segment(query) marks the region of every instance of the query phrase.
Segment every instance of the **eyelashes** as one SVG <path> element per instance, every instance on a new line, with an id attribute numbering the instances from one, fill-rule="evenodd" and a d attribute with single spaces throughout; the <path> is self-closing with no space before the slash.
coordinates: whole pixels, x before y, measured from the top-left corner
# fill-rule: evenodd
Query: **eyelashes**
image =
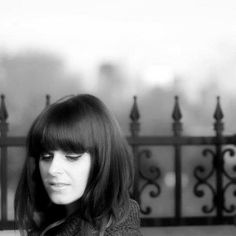
<path id="1" fill-rule="evenodd" d="M 66 154 L 65 157 L 69 160 L 75 161 L 79 159 L 83 154 Z"/>
<path id="2" fill-rule="evenodd" d="M 40 160 L 45 161 L 49 161 L 53 159 L 54 155 L 54 154 L 49 152 L 45 152 L 45 153 L 40 154 Z"/>
<path id="3" fill-rule="evenodd" d="M 75 161 L 79 159 L 84 153 L 61 153 L 63 154 L 59 154 L 61 155 L 65 158 L 70 161 Z M 45 152 L 40 155 L 40 160 L 43 161 L 48 162 L 52 161 L 55 155 L 55 153 L 53 152 Z"/>

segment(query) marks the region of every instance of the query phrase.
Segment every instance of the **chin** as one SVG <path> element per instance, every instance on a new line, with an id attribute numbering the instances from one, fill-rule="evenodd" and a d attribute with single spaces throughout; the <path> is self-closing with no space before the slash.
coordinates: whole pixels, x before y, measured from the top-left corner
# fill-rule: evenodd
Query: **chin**
<path id="1" fill-rule="evenodd" d="M 50 196 L 51 201 L 55 204 L 60 205 L 66 205 L 71 203 L 71 200 L 64 197 L 54 196 Z"/>
<path id="2" fill-rule="evenodd" d="M 76 199 L 69 197 L 71 198 L 68 198 L 60 196 L 61 197 L 57 196 L 50 196 L 51 201 L 55 204 L 60 205 L 68 205 L 78 202 L 76 201 L 80 199 L 80 197 L 78 198 L 74 198 Z"/>
<path id="3" fill-rule="evenodd" d="M 55 199 L 51 198 L 51 200 L 54 204 L 59 205 L 67 205 L 68 203 L 68 202 L 63 200 L 57 199 Z"/>
<path id="4" fill-rule="evenodd" d="M 61 205 L 69 205 L 74 203 L 82 197 L 83 193 L 84 192 L 82 192 L 75 194 L 74 194 L 70 192 L 49 192 L 48 194 L 50 199 L 54 204 Z"/>

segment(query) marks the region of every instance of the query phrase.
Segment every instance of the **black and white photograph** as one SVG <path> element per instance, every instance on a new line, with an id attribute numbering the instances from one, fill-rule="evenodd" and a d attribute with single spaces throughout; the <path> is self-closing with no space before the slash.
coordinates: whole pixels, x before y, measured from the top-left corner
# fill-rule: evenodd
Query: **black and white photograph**
<path id="1" fill-rule="evenodd" d="M 96 0 L 1 0 L 0 5 L 0 236 L 197 236 L 236 236 L 236 40 L 236 1 L 232 0 Z"/>

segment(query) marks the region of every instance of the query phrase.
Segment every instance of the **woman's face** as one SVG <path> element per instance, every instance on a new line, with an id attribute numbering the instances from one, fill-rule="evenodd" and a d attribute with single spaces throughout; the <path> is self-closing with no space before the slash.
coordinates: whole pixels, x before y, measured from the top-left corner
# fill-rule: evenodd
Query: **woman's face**
<path id="1" fill-rule="evenodd" d="M 85 152 L 81 154 L 75 153 L 66 153 L 60 150 L 56 150 L 42 154 L 39 161 L 39 167 L 42 181 L 47 192 L 49 197 L 53 203 L 58 204 L 65 205 L 70 204 L 74 202 L 80 198 L 83 194 L 87 185 L 88 179 L 89 174 L 91 166 L 91 158 L 90 154 Z"/>

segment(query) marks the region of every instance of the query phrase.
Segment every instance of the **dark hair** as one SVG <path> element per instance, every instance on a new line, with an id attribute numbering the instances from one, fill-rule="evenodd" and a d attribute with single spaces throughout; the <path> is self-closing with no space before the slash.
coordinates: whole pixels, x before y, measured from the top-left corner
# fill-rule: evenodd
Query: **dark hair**
<path id="1" fill-rule="evenodd" d="M 46 151 L 59 149 L 64 151 L 79 152 L 88 152 L 91 156 L 91 167 L 87 186 L 83 195 L 80 200 L 80 215 L 83 220 L 97 227 L 101 226 L 102 219 L 106 217 L 117 217 L 118 209 L 125 206 L 127 204 L 133 181 L 133 172 L 132 159 L 126 139 L 122 135 L 118 123 L 99 99 L 91 95 L 83 94 L 60 100 L 44 109 L 35 120 L 30 129 L 27 138 L 26 149 L 27 147 L 26 159 L 18 186 L 16 191 L 15 200 L 15 217 L 20 229 L 30 230 L 42 227 L 42 220 L 47 218 L 46 212 L 50 212 L 50 201 L 42 183 L 39 171 L 39 158 L 42 153 Z M 57 220 L 56 216 L 51 216 L 53 221 Z"/>

